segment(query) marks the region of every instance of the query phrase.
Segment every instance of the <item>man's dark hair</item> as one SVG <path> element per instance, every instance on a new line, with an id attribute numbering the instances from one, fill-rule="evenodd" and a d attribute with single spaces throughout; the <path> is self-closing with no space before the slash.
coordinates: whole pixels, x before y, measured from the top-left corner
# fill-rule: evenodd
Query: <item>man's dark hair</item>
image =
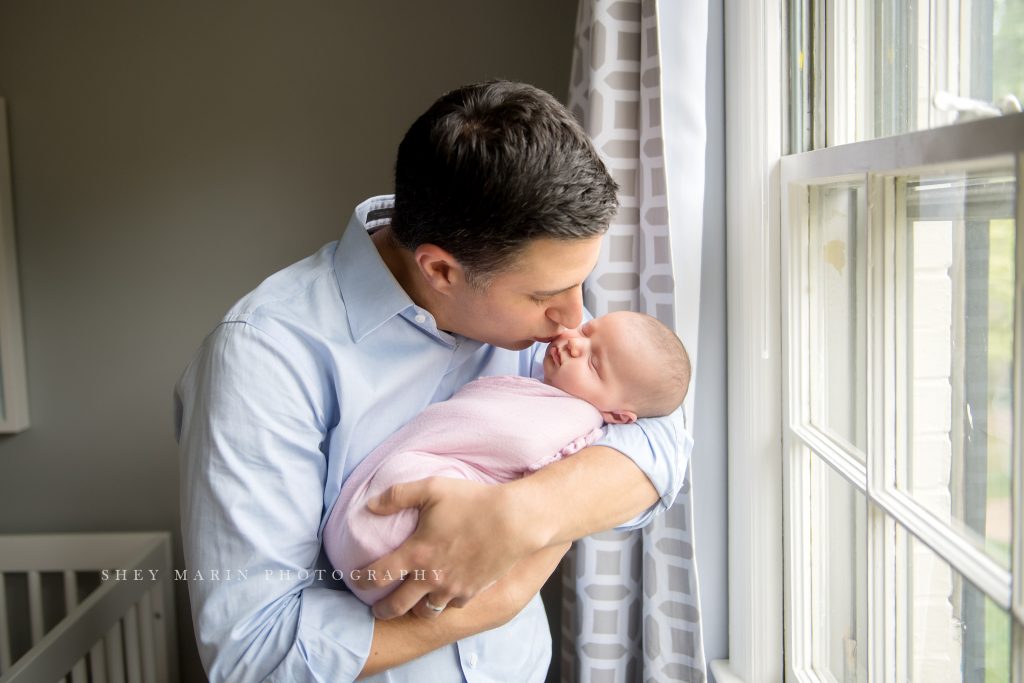
<path id="1" fill-rule="evenodd" d="M 434 244 L 451 253 L 465 269 L 470 281 L 485 287 L 490 277 L 512 266 L 521 250 L 534 238 L 575 239 L 603 235 L 617 209 L 617 187 L 579 123 L 553 96 L 533 86 L 503 80 L 461 87 L 442 96 L 410 127 L 399 147 L 395 173 L 395 206 L 391 228 L 400 245 L 411 250 L 422 244 Z"/>

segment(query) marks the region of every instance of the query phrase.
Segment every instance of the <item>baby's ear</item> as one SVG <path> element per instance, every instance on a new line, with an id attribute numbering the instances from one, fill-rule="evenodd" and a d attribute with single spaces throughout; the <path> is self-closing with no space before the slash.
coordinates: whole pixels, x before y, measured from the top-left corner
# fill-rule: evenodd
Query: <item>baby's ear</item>
<path id="1" fill-rule="evenodd" d="M 612 411 L 604 412 L 603 410 L 602 414 L 604 421 L 609 424 L 623 424 L 635 422 L 638 416 L 633 412 L 629 411 Z"/>

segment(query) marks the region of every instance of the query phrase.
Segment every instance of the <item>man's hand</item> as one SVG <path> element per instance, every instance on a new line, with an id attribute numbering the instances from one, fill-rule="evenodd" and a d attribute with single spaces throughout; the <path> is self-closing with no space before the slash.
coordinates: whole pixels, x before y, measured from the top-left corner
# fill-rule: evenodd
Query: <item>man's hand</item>
<path id="1" fill-rule="evenodd" d="M 424 580 L 407 580 L 390 595 L 373 606 L 376 617 L 386 620 L 413 610 L 420 617 L 432 617 L 438 614 L 426 607 L 427 597 L 435 607 L 460 607 L 507 572 L 518 561 L 541 548 L 568 542 L 628 521 L 657 502 L 659 494 L 643 472 L 628 458 L 606 446 L 591 446 L 570 457 L 559 460 L 526 477 L 496 486 L 439 477 L 394 486 L 370 504 L 371 511 L 387 515 L 412 506 L 421 511 L 417 531 L 396 550 L 366 568 L 374 570 L 378 579 L 359 581 L 364 587 L 383 586 L 391 582 L 380 577 L 386 573 L 398 578 L 404 569 L 406 576 Z"/>
<path id="2" fill-rule="evenodd" d="M 504 625 L 522 611 L 556 568 L 570 544 L 553 544 L 530 555 L 515 565 L 511 570 L 464 609 L 448 611 L 433 619 L 421 619 L 411 613 L 389 621 L 378 621 L 375 626 L 370 654 L 359 677 L 365 677 L 407 662 L 435 649 L 470 636 Z"/>
<path id="3" fill-rule="evenodd" d="M 359 583 L 366 588 L 390 584 L 383 576 L 399 577 L 404 570 L 412 580 L 407 580 L 386 598 L 373 605 L 374 615 L 381 619 L 391 619 L 412 610 L 421 617 L 434 617 L 439 613 L 426 607 L 427 600 L 436 607 L 462 607 L 472 598 L 506 574 L 517 562 L 545 546 L 544 542 L 505 493 L 505 485 L 491 485 L 440 477 L 395 485 L 369 504 L 369 509 L 376 514 L 392 514 L 402 509 L 414 507 L 420 509 L 417 531 L 396 550 L 365 568 Z M 371 570 L 377 579 L 368 580 Z"/>

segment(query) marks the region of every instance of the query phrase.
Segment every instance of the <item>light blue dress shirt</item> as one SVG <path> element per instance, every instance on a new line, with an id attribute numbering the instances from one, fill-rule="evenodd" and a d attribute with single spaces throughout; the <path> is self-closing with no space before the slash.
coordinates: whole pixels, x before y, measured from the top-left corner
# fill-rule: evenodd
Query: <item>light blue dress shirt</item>
<path id="1" fill-rule="evenodd" d="M 340 241 L 273 275 L 235 305 L 206 339 L 176 387 L 176 426 L 181 456 L 181 509 L 183 538 L 193 617 L 200 652 L 212 683 L 272 680 L 293 683 L 353 680 L 361 670 L 370 650 L 374 621 L 371 611 L 335 580 L 321 550 L 321 531 L 346 477 L 367 454 L 429 404 L 449 398 L 461 386 L 479 376 L 505 374 L 540 375 L 543 344 L 515 353 L 438 330 L 430 313 L 414 305 L 381 260 L 366 231 L 388 222 L 375 211 L 392 207 L 392 197 L 376 197 L 358 206 Z M 369 679 L 376 681 L 543 681 L 551 655 L 551 639 L 541 599 L 537 595 L 519 615 L 503 627 L 471 637 Z M 692 443 L 678 411 L 671 417 L 613 426 L 601 442 L 630 456 L 660 492 L 660 502 L 622 528 L 639 528 L 672 502 L 680 488 Z"/>

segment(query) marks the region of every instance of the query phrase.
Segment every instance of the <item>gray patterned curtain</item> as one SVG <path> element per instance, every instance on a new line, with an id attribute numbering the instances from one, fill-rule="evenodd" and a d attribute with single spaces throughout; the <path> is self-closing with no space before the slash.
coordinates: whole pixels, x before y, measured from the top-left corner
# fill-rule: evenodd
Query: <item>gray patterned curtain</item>
<path id="1" fill-rule="evenodd" d="M 594 315 L 625 309 L 647 312 L 679 332 L 696 366 L 705 136 L 704 105 L 707 3 L 687 1 L 684 22 L 675 4 L 646 0 L 580 0 L 569 105 L 591 136 L 620 187 L 620 211 L 611 226 L 597 267 L 586 285 L 585 302 Z M 563 566 L 561 664 L 562 682 L 682 681 L 703 683 L 706 675 L 693 536 L 693 500 L 689 475 L 673 507 L 641 532 L 597 534 L 577 542 Z M 697 385 L 693 381 L 686 405 L 689 424 Z M 682 50 L 669 50 L 666 41 L 688 41 Z M 668 15 L 674 20 L 670 29 L 664 23 Z"/>

